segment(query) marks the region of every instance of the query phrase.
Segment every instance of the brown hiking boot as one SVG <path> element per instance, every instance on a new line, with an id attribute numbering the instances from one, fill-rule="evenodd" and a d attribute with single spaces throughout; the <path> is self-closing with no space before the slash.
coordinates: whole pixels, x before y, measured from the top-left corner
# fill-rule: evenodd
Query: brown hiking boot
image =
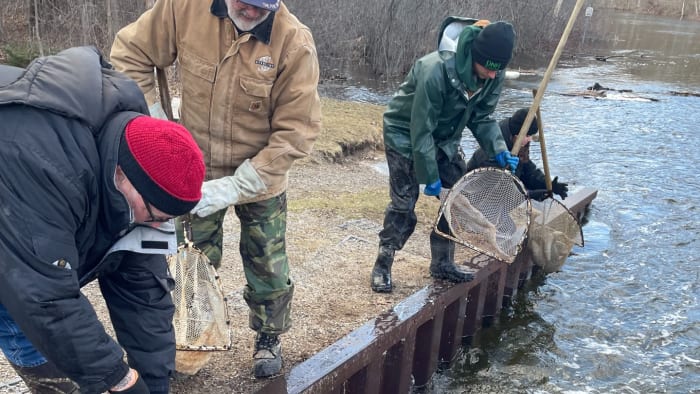
<path id="1" fill-rule="evenodd" d="M 281 344 L 277 335 L 263 333 L 259 332 L 256 337 L 255 344 L 255 352 L 253 358 L 253 373 L 256 378 L 262 378 L 271 376 L 280 372 L 282 364 Z"/>

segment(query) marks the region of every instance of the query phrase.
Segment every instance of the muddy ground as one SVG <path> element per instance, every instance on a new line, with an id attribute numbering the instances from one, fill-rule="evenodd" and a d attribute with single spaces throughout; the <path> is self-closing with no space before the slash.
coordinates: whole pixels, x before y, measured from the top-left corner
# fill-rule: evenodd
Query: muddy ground
<path id="1" fill-rule="evenodd" d="M 294 165 L 290 174 L 288 201 L 287 249 L 292 277 L 296 286 L 293 303 L 293 327 L 281 337 L 284 359 L 283 373 L 287 371 L 432 281 L 428 271 L 429 259 L 428 236 L 438 209 L 438 200 L 421 197 L 417 209 L 419 221 L 416 232 L 402 251 L 397 252 L 393 273 L 396 289 L 392 294 L 376 294 L 369 289 L 369 276 L 376 254 L 379 232 L 388 198 L 388 181 L 381 143 L 381 106 L 323 100 L 324 128 L 312 157 Z M 256 380 L 251 373 L 254 332 L 248 328 L 248 309 L 242 297 L 242 289 L 245 282 L 238 252 L 239 226 L 237 218 L 231 211 L 225 221 L 224 258 L 219 272 L 228 303 L 232 328 L 233 350 L 215 354 L 207 365 L 194 376 L 174 378 L 171 388 L 173 393 L 252 393 L 264 384 L 266 380 Z M 0 393 L 27 393 L 26 388 L 2 357 L 0 363 Z M 110 323 L 95 284 L 91 284 L 85 290 L 108 330 Z"/>

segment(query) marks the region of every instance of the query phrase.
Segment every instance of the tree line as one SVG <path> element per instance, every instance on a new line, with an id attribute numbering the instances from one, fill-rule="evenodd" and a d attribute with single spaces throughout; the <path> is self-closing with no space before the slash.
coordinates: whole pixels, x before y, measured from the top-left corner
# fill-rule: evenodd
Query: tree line
<path id="1" fill-rule="evenodd" d="M 517 32 L 515 55 L 516 62 L 526 63 L 533 60 L 550 58 L 577 0 L 431 0 L 382 0 L 376 1 L 354 0 L 285 0 L 285 4 L 300 20 L 311 28 L 316 42 L 323 77 L 328 77 L 350 65 L 364 65 L 377 75 L 392 77 L 404 74 L 416 59 L 436 48 L 440 23 L 446 16 L 457 15 L 490 20 L 505 20 L 513 23 Z M 21 65 L 36 56 L 53 53 L 68 47 L 80 45 L 95 45 L 107 54 L 115 34 L 120 28 L 133 21 L 156 0 L 2 0 L 0 7 L 0 62 Z M 587 5 L 635 11 L 678 12 L 690 15 L 698 13 L 698 0 L 589 0 Z M 576 36 L 582 34 L 584 16 L 582 12 L 569 41 L 576 41 Z"/>

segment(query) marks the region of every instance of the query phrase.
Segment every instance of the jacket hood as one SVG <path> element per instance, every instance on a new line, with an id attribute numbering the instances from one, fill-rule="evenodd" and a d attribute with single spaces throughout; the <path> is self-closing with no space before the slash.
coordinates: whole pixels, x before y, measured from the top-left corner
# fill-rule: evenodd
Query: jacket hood
<path id="1" fill-rule="evenodd" d="M 63 51 L 55 55 L 37 58 L 21 74 L 15 69 L 12 73 L 16 80 L 9 82 L 7 77 L 0 81 L 0 104 L 20 104 L 50 111 L 66 117 L 78 119 L 87 124 L 92 129 L 93 133 L 97 133 L 108 116 L 117 111 L 131 110 L 146 113 L 147 107 L 142 93 L 135 83 L 113 70 L 95 47 L 75 47 Z"/>
<path id="2" fill-rule="evenodd" d="M 25 70 L 17 67 L 5 65 L 0 65 L 0 89 L 14 82 L 21 77 Z"/>
<path id="3" fill-rule="evenodd" d="M 446 56 L 452 56 L 456 53 L 460 34 L 464 28 L 477 22 L 477 19 L 453 16 L 449 16 L 443 21 L 440 28 L 438 36 L 438 50 L 443 58 Z"/>
<path id="4" fill-rule="evenodd" d="M 474 92 L 478 91 L 481 85 L 490 82 L 482 80 L 478 80 L 476 76 L 473 72 L 472 62 L 471 47 L 473 41 L 480 33 L 482 26 L 481 22 L 488 24 L 488 21 L 469 18 L 451 16 L 445 19 L 442 24 L 438 38 L 438 53 L 440 57 L 445 63 L 445 69 L 454 87 L 461 90 L 468 90 Z"/>

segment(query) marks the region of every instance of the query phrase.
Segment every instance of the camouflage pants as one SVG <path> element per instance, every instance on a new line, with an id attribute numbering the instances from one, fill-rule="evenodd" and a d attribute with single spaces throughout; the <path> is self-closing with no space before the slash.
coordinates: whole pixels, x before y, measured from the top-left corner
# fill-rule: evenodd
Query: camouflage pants
<path id="1" fill-rule="evenodd" d="M 241 223 L 241 229 L 239 249 L 247 282 L 243 296 L 250 309 L 250 329 L 271 334 L 280 334 L 286 332 L 291 326 L 291 302 L 293 295 L 294 285 L 289 275 L 289 268 L 285 242 L 287 202 L 285 193 L 267 200 L 235 206 L 235 212 Z M 222 210 L 204 218 L 193 216 L 191 222 L 193 239 L 197 247 L 205 253 L 217 268 L 221 266 L 223 235 L 223 222 L 227 210 Z M 178 241 L 182 242 L 181 224 L 178 220 Z"/>

